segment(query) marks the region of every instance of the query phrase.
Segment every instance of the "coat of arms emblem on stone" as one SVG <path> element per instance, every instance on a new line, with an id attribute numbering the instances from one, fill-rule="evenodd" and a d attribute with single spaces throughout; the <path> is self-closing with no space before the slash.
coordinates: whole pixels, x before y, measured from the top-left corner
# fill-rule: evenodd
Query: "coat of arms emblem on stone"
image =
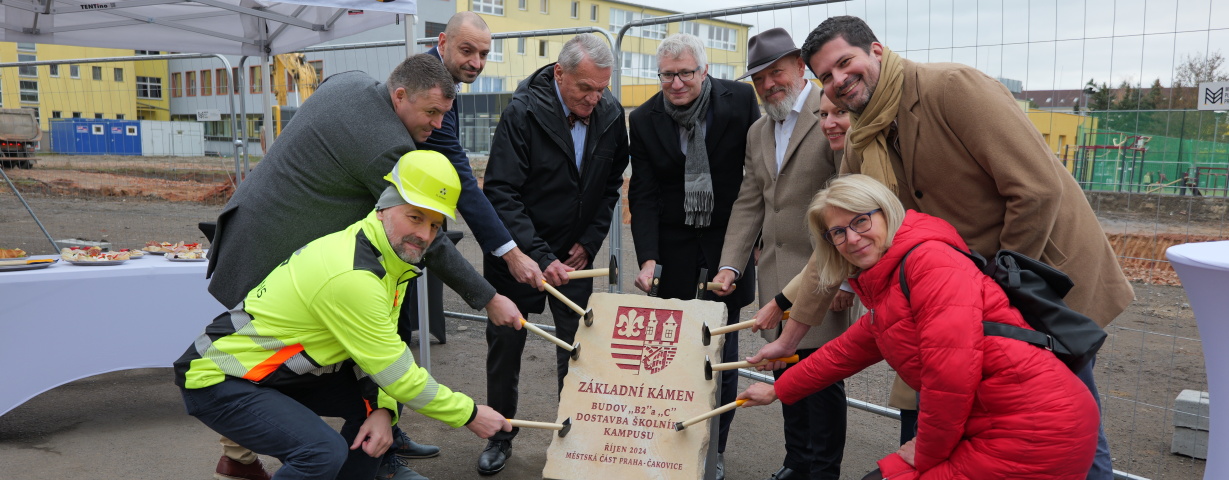
<path id="1" fill-rule="evenodd" d="M 679 310 L 653 309 L 629 307 L 619 307 L 611 338 L 612 356 L 620 369 L 633 370 L 637 375 L 642 371 L 654 374 L 665 369 L 676 356 L 683 311 Z"/>

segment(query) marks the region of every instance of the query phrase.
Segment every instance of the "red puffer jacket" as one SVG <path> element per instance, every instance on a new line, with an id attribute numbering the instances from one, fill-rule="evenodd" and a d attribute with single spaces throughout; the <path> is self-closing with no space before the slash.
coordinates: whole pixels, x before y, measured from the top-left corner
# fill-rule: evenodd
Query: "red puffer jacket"
<path id="1" fill-rule="evenodd" d="M 936 217 L 909 210 L 890 247 L 876 264 L 851 280 L 851 284 L 869 311 L 842 335 L 788 371 L 775 383 L 775 392 L 784 403 L 792 403 L 884 359 L 908 385 L 919 392 L 920 407 L 913 469 L 894 453 L 879 462 L 884 478 L 966 478 L 1085 479 L 1093 458 L 1100 416 L 1089 390 L 1052 353 L 1015 339 L 983 335 L 983 320 L 1030 328 L 996 283 L 950 246 L 969 249 L 951 225 Z M 904 254 L 921 242 L 926 242 L 910 255 L 905 269 L 912 301 L 906 300 L 899 285 L 898 266 Z"/>

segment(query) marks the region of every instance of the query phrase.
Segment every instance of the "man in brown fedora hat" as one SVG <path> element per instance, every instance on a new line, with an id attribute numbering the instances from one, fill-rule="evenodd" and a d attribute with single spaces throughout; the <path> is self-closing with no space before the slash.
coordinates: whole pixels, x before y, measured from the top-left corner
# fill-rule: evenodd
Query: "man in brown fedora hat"
<path id="1" fill-rule="evenodd" d="M 760 308 L 757 326 L 766 340 L 778 339 L 781 313 L 791 307 L 786 294 L 780 294 L 813 252 L 805 225 L 805 210 L 812 196 L 838 171 L 839 162 L 821 128 L 820 118 L 822 90 L 804 78 L 805 68 L 793 40 L 783 28 L 773 28 L 749 39 L 748 71 L 741 78 L 750 76 L 766 112 L 748 131 L 743 181 L 734 205 L 721 256 L 721 269 L 713 281 L 724 284 L 719 296 L 737 291 L 730 286 L 744 273 L 747 258 L 761 232 L 763 245 L 757 268 Z M 838 383 L 792 405 L 782 405 L 786 454 L 782 468 L 771 477 L 778 480 L 801 479 L 839 479 L 846 431 L 846 403 L 843 383 Z M 844 331 L 851 322 L 848 309 L 839 312 L 829 311 L 814 329 L 788 319 L 783 329 L 803 358 Z M 852 304 L 852 293 L 841 293 L 845 305 Z M 823 310 L 827 311 L 834 296 L 829 294 Z M 785 369 L 773 372 L 778 377 Z"/>

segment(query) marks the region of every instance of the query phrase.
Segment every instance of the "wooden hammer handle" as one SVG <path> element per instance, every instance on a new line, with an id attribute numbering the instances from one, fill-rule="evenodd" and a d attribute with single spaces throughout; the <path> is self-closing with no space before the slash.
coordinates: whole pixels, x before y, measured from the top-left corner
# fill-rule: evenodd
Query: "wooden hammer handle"
<path id="1" fill-rule="evenodd" d="M 565 350 L 572 351 L 574 347 L 555 336 L 543 330 L 534 324 L 528 322 L 523 318 L 519 320 L 525 328 L 541 337 L 554 343 Z"/>
<path id="2" fill-rule="evenodd" d="M 702 289 L 711 291 L 720 290 L 723 284 L 715 282 L 705 282 L 701 287 Z M 737 288 L 737 284 L 730 284 L 730 291 L 732 292 Z"/>
<path id="3" fill-rule="evenodd" d="M 585 310 L 565 296 L 545 280 L 543 280 L 543 284 L 546 290 L 578 314 L 583 316 L 585 314 Z"/>
<path id="4" fill-rule="evenodd" d="M 685 421 L 681 424 L 684 428 L 734 409 L 746 402 L 746 399 L 740 399 L 726 404 L 711 411 Z"/>
<path id="5" fill-rule="evenodd" d="M 576 270 L 567 272 L 568 279 L 578 279 L 602 277 L 609 276 L 610 272 L 610 268 L 600 268 L 596 269 Z"/>
<path id="6" fill-rule="evenodd" d="M 731 369 L 754 367 L 764 365 L 771 362 L 782 361 L 786 363 L 795 363 L 799 361 L 799 355 L 792 355 L 794 356 L 771 359 L 764 359 L 757 363 L 753 363 L 746 361 L 723 363 L 711 365 L 711 369 L 714 371 L 733 370 Z"/>
<path id="7" fill-rule="evenodd" d="M 721 335 L 727 333 L 740 330 L 754 326 L 756 320 L 754 319 L 749 320 L 734 324 L 724 326 L 713 329 L 710 330 L 710 335 L 713 336 Z"/>
<path id="8" fill-rule="evenodd" d="M 555 430 L 562 430 L 565 425 L 558 423 L 552 423 L 531 421 L 512 419 L 507 419 L 513 427 L 526 428 L 531 428 Z"/>

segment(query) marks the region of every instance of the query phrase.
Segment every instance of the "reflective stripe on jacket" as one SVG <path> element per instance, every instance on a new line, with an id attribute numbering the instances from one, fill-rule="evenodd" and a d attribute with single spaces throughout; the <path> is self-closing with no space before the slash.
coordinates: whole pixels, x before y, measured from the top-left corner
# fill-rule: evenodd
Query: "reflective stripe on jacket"
<path id="1" fill-rule="evenodd" d="M 273 387 L 309 384 L 323 374 L 352 374 L 340 371 L 342 363 L 351 359 L 358 368 L 352 373 L 368 379 L 380 388 L 377 397 L 368 400 L 392 411 L 396 423 L 398 401 L 421 413 L 458 428 L 468 421 L 475 405 L 471 398 L 438 384 L 426 370 L 417 366 L 407 346 L 397 334 L 397 318 L 408 280 L 418 276 L 418 269 L 397 257 L 388 241 L 382 224 L 373 213 L 340 232 L 324 236 L 295 251 L 288 259 L 277 266 L 236 308 L 217 317 L 175 364 L 178 385 L 192 390 L 217 384 L 230 376 Z"/>

